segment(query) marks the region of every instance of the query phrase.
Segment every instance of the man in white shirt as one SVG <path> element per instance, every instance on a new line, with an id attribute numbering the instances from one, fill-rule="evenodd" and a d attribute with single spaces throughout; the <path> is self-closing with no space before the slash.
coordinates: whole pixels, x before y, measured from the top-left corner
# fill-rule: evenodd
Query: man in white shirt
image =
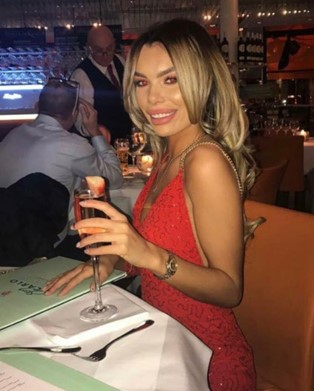
<path id="1" fill-rule="evenodd" d="M 111 134 L 111 140 L 113 141 L 117 138 L 124 137 L 131 133 L 132 124 L 130 118 L 124 109 L 122 95 L 122 86 L 124 67 L 124 61 L 122 57 L 115 54 L 115 41 L 111 31 L 107 26 L 92 27 L 88 34 L 87 41 L 89 56 L 81 62 L 72 74 L 71 79 L 80 83 L 80 97 L 92 104 L 98 113 L 98 123 L 106 127 Z M 84 134 L 84 130 L 78 121 L 76 125 L 78 131 Z"/>
<path id="2" fill-rule="evenodd" d="M 10 131 L 0 144 L 0 188 L 6 188 L 29 174 L 39 172 L 47 175 L 65 186 L 69 192 L 70 196 L 69 211 L 72 205 L 74 188 L 79 179 L 88 175 L 105 177 L 110 189 L 115 189 L 121 187 L 123 180 L 119 161 L 112 147 L 107 142 L 98 129 L 97 120 L 97 113 L 91 105 L 83 101 L 78 101 L 79 86 L 75 82 L 57 79 L 50 79 L 40 94 L 38 106 L 39 115 L 33 122 L 24 124 Z M 68 132 L 77 117 L 79 109 L 85 127 L 91 138 L 91 144 L 81 136 Z M 66 232 L 60 235 L 62 239 Z"/>

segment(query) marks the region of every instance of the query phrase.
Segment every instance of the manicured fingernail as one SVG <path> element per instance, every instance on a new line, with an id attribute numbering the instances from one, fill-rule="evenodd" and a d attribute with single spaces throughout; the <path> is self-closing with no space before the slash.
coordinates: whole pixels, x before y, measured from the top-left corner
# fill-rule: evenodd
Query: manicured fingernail
<path id="1" fill-rule="evenodd" d="M 77 248 L 80 248 L 81 247 L 81 243 L 79 241 L 76 245 Z"/>

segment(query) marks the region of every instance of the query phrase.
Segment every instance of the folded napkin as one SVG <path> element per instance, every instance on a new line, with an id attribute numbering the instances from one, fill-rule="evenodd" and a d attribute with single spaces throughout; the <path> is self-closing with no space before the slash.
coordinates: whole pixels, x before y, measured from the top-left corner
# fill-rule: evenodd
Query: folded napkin
<path id="1" fill-rule="evenodd" d="M 131 325 L 136 324 L 149 318 L 149 314 L 146 310 L 124 295 L 112 285 L 102 287 L 102 296 L 104 304 L 113 304 L 118 308 L 118 312 L 115 316 L 104 323 L 91 323 L 80 320 L 80 313 L 82 309 L 94 304 L 95 295 L 93 292 L 66 303 L 41 315 L 37 316 L 31 320 L 32 324 L 39 328 L 47 334 L 48 338 L 55 343 L 59 344 L 70 345 L 79 343 L 93 336 L 98 332 L 102 334 L 123 328 Z"/>

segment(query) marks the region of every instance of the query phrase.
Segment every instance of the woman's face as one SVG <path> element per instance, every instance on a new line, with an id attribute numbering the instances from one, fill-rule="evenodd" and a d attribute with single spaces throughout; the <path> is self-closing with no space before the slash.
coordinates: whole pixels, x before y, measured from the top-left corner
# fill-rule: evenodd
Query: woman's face
<path id="1" fill-rule="evenodd" d="M 134 81 L 136 92 L 136 97 L 139 107 L 158 136 L 167 137 L 181 132 L 187 130 L 192 126 L 188 116 L 188 112 L 179 87 L 174 66 L 167 52 L 162 44 L 156 43 L 150 46 L 145 45 L 141 50 L 136 66 Z"/>

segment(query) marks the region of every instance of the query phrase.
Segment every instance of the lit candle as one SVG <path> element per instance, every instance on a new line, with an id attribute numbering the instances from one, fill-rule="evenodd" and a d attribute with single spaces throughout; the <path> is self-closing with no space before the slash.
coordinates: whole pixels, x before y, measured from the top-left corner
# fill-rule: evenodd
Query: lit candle
<path id="1" fill-rule="evenodd" d="M 300 130 L 297 134 L 297 135 L 302 136 L 303 136 L 305 141 L 306 140 L 309 138 L 309 132 L 304 130 L 303 128 L 302 130 Z"/>

